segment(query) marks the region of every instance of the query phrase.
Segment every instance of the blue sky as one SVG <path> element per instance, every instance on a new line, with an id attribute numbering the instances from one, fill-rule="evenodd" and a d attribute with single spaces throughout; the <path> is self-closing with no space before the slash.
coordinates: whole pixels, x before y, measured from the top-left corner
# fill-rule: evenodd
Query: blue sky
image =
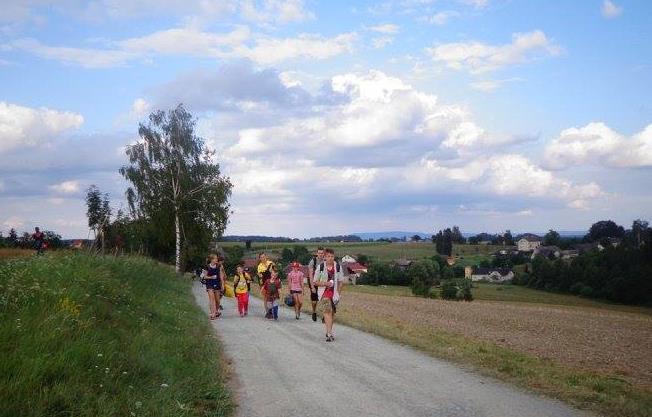
<path id="1" fill-rule="evenodd" d="M 115 209 L 122 207 L 125 186 L 117 170 L 126 161 L 123 148 L 137 139 L 137 126 L 151 110 L 171 108 L 182 101 L 197 118 L 197 130 L 218 153 L 218 161 L 234 183 L 233 214 L 226 233 L 307 236 L 396 229 L 428 231 L 456 224 L 466 231 L 582 230 L 597 220 L 610 218 L 628 226 L 635 218 L 652 218 L 652 106 L 649 97 L 652 86 L 652 5 L 645 1 L 587 0 L 570 2 L 487 0 L 303 1 L 98 0 L 94 1 L 5 0 L 0 18 L 0 204 L 0 230 L 26 230 L 38 225 L 70 237 L 87 237 L 83 192 L 92 183 L 110 194 Z"/>

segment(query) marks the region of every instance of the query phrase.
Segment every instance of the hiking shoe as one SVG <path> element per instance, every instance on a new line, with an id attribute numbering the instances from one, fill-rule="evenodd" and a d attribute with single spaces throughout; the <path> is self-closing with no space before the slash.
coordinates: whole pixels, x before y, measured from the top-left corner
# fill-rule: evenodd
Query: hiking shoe
<path id="1" fill-rule="evenodd" d="M 299 315 L 297 315 L 299 314 L 295 315 L 295 319 L 298 320 L 299 320 Z"/>
<path id="2" fill-rule="evenodd" d="M 317 320 L 317 315 L 316 313 L 312 313 L 312 319 L 315 323 Z"/>
<path id="3" fill-rule="evenodd" d="M 326 342 L 330 342 L 334 341 L 333 337 L 330 335 L 326 335 Z"/>

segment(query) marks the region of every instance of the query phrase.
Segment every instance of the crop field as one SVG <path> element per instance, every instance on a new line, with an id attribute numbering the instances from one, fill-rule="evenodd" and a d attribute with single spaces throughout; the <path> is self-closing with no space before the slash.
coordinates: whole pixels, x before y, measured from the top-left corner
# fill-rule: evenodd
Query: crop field
<path id="1" fill-rule="evenodd" d="M 283 248 L 291 248 L 297 245 L 305 246 L 310 251 L 314 251 L 319 246 L 330 247 L 335 250 L 336 256 L 365 254 L 372 260 L 387 262 L 397 259 L 403 258 L 416 260 L 437 255 L 435 245 L 428 241 L 426 242 L 398 242 L 394 243 L 382 242 L 326 242 L 322 243 L 310 242 L 290 242 L 286 243 L 276 242 L 254 242 L 251 250 L 245 255 L 250 257 L 261 251 L 265 251 L 280 254 Z M 489 245 L 455 245 L 452 250 L 458 265 L 474 265 L 485 259 L 492 253 L 504 248 L 503 246 Z M 219 242 L 220 246 L 232 246 L 239 245 L 244 247 L 244 242 Z"/>

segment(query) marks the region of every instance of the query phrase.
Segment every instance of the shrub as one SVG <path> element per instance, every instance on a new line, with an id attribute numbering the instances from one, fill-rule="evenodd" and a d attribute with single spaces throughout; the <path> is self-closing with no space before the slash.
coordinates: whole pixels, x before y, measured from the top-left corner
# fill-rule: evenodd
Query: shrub
<path id="1" fill-rule="evenodd" d="M 472 284 L 470 280 L 466 279 L 451 279 L 449 280 L 444 280 L 442 284 L 441 295 L 442 299 L 451 300 L 458 300 L 471 301 L 473 300 L 472 291 Z"/>
<path id="2" fill-rule="evenodd" d="M 424 297 L 430 297 L 431 292 L 431 288 L 434 284 L 437 278 L 438 269 L 438 265 L 429 260 L 423 260 L 421 261 L 415 262 L 409 267 L 407 275 L 410 281 L 413 294 Z"/>

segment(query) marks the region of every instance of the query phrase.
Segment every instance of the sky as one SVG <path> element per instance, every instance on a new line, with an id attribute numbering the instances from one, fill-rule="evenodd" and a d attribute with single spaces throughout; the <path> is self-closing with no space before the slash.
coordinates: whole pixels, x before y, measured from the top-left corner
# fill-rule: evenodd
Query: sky
<path id="1" fill-rule="evenodd" d="M 110 195 L 114 212 L 125 208 L 124 195 L 127 185 L 117 170 L 126 163 L 125 147 L 138 141 L 138 126 L 152 111 L 172 109 L 181 103 L 196 117 L 196 131 L 216 153 L 216 160 L 233 184 L 232 211 L 226 233 L 304 237 L 391 230 L 430 232 L 457 224 L 465 232 L 584 230 L 598 220 L 611 219 L 628 227 L 634 219 L 652 219 L 652 3 L 644 0 L 583 0 L 567 2 L 540 0 L 409 0 L 384 1 L 250 0 L 239 1 L 175 0 L 0 0 L 0 230 L 44 228 L 71 239 L 89 237 L 84 196 L 91 183 Z"/>

